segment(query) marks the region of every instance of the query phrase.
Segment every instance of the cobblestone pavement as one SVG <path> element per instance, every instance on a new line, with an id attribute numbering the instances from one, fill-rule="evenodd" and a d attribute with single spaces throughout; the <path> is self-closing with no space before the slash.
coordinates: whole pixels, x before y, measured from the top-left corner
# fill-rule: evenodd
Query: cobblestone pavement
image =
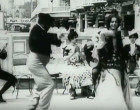
<path id="1" fill-rule="evenodd" d="M 70 100 L 69 97 L 68 93 L 62 94 L 63 93 L 63 89 L 59 89 L 57 94 L 56 90 L 54 90 L 54 92 L 49 109 L 50 110 L 94 110 L 94 106 L 97 106 L 94 103 L 94 99 L 89 99 L 85 97 L 80 97 L 74 100 Z M 27 110 L 28 108 L 29 100 L 31 96 L 28 90 L 20 90 L 18 99 L 14 98 L 16 97 L 16 91 L 13 95 L 12 92 L 13 91 L 8 91 L 8 92 L 4 94 L 4 98 L 6 99 L 7 103 L 0 103 L 0 110 Z M 140 108 L 140 97 L 136 97 L 134 94 L 134 90 L 132 90 L 133 100 L 133 102 L 134 110 L 139 110 Z"/>

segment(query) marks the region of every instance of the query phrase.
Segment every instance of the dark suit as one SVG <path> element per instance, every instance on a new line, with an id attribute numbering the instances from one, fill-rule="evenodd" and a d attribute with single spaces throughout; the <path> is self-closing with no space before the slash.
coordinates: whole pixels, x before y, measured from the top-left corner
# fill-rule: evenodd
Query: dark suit
<path id="1" fill-rule="evenodd" d="M 29 40 L 29 46 L 31 51 L 37 53 L 39 53 L 45 55 L 50 55 L 52 52 L 51 48 L 51 44 L 53 44 L 57 46 L 60 46 L 61 42 L 62 41 L 57 38 L 57 34 L 48 33 L 44 30 L 38 25 L 36 24 L 32 29 L 30 33 Z"/>
<path id="2" fill-rule="evenodd" d="M 124 49 L 124 57 L 127 63 L 128 67 L 126 68 L 128 68 L 128 72 L 131 73 L 133 73 L 136 67 L 136 63 L 137 65 L 136 61 L 139 59 L 140 55 L 140 46 L 136 44 L 135 45 L 135 50 L 136 48 L 135 53 L 136 54 L 132 55 L 130 54 L 131 50 L 131 48 L 130 44 L 126 45 L 125 44 L 123 51 Z"/>
<path id="3" fill-rule="evenodd" d="M 129 52 L 131 51 L 130 48 L 130 44 L 128 44 L 124 46 L 124 49 L 123 47 L 125 58 L 124 56 L 125 60 L 128 60 L 130 56 L 131 56 Z M 135 45 L 135 46 L 137 50 L 136 54 L 137 56 L 138 59 L 140 56 L 140 46 L 136 44 Z"/>
<path id="4" fill-rule="evenodd" d="M 4 102 L 3 97 L 2 99 L 2 94 L 8 89 L 9 89 L 10 86 L 15 86 L 15 84 L 17 81 L 16 77 L 9 73 L 1 69 L 1 66 L 0 69 L 0 79 L 7 81 L 0 91 L 0 102 Z M 0 59 L 1 59 L 1 58 L 0 57 Z"/>

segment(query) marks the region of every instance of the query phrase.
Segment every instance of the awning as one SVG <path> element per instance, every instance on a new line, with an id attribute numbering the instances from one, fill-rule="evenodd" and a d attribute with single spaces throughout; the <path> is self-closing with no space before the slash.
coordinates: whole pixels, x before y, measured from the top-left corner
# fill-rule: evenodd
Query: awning
<path id="1" fill-rule="evenodd" d="M 129 1 L 127 2 L 123 2 L 122 5 L 123 6 L 133 5 L 135 3 L 133 1 Z"/>
<path id="2" fill-rule="evenodd" d="M 65 18 L 66 17 L 70 17 L 70 12 L 64 12 L 60 13 L 49 13 L 52 17 L 56 17 L 57 18 L 62 17 L 60 18 L 64 17 Z"/>

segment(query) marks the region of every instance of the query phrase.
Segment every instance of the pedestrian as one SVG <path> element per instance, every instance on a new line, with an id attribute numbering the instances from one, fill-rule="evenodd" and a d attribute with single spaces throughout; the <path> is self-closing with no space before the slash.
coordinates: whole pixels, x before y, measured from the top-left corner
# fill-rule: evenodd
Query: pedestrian
<path id="1" fill-rule="evenodd" d="M 57 34 L 51 33 L 48 32 L 50 28 L 53 24 L 54 22 L 54 18 L 53 18 L 48 14 L 43 13 L 39 13 L 38 16 L 39 17 L 38 22 L 35 26 L 31 29 L 29 37 L 29 47 L 31 51 L 29 55 L 29 57 L 27 63 L 29 69 L 33 75 L 34 80 L 36 85 L 36 88 L 34 88 L 35 93 L 33 96 L 32 101 L 34 102 L 30 103 L 29 109 L 32 110 L 47 110 L 49 106 L 51 98 L 53 93 L 54 87 L 54 83 L 46 67 L 46 66 L 49 62 L 50 58 L 50 54 L 52 53 L 51 46 L 52 44 L 58 46 L 62 45 L 61 44 L 61 42 L 60 38 L 58 38 Z"/>
<path id="2" fill-rule="evenodd" d="M 124 46 L 124 50 L 126 54 L 125 58 L 128 65 L 127 66 L 127 70 L 128 74 L 134 74 L 138 76 L 139 80 L 138 84 L 137 82 L 137 87 L 135 91 L 135 95 L 138 96 L 140 96 L 140 74 L 138 62 L 140 57 L 140 46 L 136 44 L 136 40 L 138 39 L 138 32 L 135 30 L 131 31 L 130 30 L 129 36 L 130 44 L 128 44 Z"/>
<path id="3" fill-rule="evenodd" d="M 0 79 L 7 81 L 6 82 L 2 88 L 1 87 L 0 94 L 0 103 L 5 102 L 6 102 L 3 98 L 2 96 L 12 85 L 14 88 L 17 81 L 16 77 L 10 73 L 5 71 L 1 69 L 1 65 L 0 67 Z M 7 53 L 5 49 L 5 47 L 1 50 L 0 51 L 0 59 L 2 60 L 6 59 L 7 55 Z"/>

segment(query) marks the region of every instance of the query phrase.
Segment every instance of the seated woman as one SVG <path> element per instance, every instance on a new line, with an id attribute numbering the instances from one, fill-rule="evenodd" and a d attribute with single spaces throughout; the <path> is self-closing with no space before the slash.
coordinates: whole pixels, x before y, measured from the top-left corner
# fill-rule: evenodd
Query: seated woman
<path id="1" fill-rule="evenodd" d="M 68 39 L 70 43 L 65 47 L 66 52 L 64 52 L 64 58 L 67 64 L 66 68 L 64 69 L 66 69 L 65 74 L 63 77 L 63 83 L 65 87 L 69 90 L 70 95 L 72 99 L 76 97 L 77 96 L 76 91 L 75 89 L 80 88 L 84 88 L 81 90 L 85 89 L 84 90 L 86 89 L 86 91 L 82 91 L 82 95 L 86 95 L 88 98 L 92 92 L 90 88 L 90 87 L 92 84 L 92 71 L 91 67 L 88 66 L 86 60 L 84 60 L 84 58 L 80 51 L 80 49 L 78 45 L 77 44 L 76 39 L 78 36 L 78 35 L 74 30 L 70 30 L 70 33 L 68 35 Z"/>
<path id="2" fill-rule="evenodd" d="M 101 75 L 100 81 L 97 89 L 96 96 L 94 100 L 96 104 L 96 110 L 131 110 L 132 108 L 131 98 L 130 91 L 128 75 L 126 74 L 125 67 L 126 69 L 125 64 L 123 48 L 122 40 L 120 31 L 117 30 L 120 25 L 121 20 L 119 16 L 114 14 L 115 15 L 110 15 L 107 19 L 107 26 L 108 30 L 100 32 L 100 36 L 102 39 L 103 44 L 101 48 L 98 49 L 99 61 L 99 63 Z"/>

